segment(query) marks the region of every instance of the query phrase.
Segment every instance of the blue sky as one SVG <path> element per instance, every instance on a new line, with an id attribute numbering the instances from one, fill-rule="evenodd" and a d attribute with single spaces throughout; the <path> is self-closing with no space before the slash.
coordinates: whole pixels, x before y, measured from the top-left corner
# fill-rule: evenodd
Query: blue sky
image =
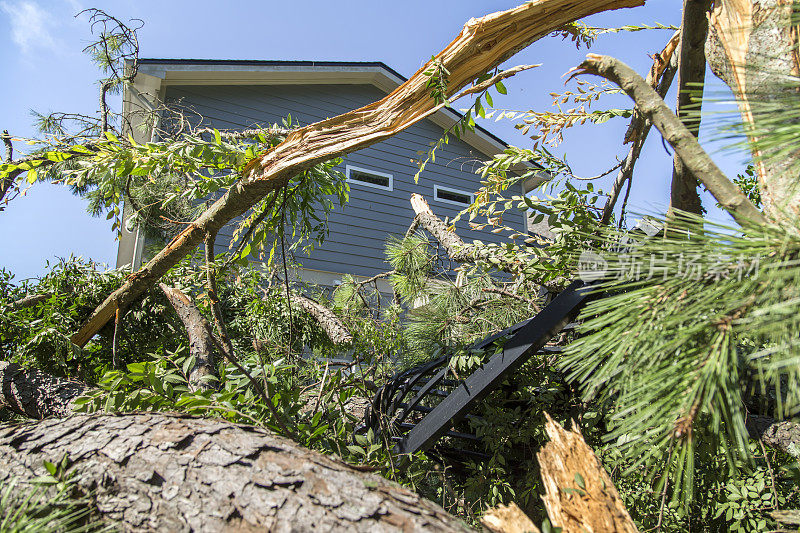
<path id="1" fill-rule="evenodd" d="M 73 18 L 84 7 L 98 7 L 123 20 L 140 17 L 146 24 L 139 34 L 142 57 L 171 58 L 382 61 L 407 77 L 452 40 L 468 19 L 515 6 L 520 2 L 459 0 L 387 2 L 382 0 L 229 1 L 223 9 L 218 1 L 176 1 L 0 0 L 0 71 L 5 82 L 0 86 L 0 127 L 19 137 L 35 136 L 29 110 L 92 113 L 97 109 L 96 70 L 81 50 L 92 40 L 85 17 Z M 36 185 L 0 213 L 0 267 L 12 270 L 18 280 L 43 274 L 46 261 L 74 254 L 114 265 L 117 246 L 107 220 L 86 215 L 84 202 L 56 185 Z M 564 90 L 562 74 L 580 62 L 587 51 L 559 38 L 549 36 L 509 60 L 506 64 L 543 63 L 542 67 L 521 74 L 506 83 L 509 95 L 493 100 L 497 108 L 552 110 L 550 92 Z M 628 121 L 619 118 L 600 126 L 574 129 L 555 152 L 566 155 L 578 175 L 595 175 L 611 166 L 628 151 L 620 143 Z M 629 207 L 638 213 L 663 213 L 668 202 L 671 160 L 655 130 L 645 146 L 636 174 Z M 604 35 L 590 51 L 617 56 L 644 74 L 652 61 L 647 55 L 661 49 L 671 33 L 664 30 Z M 602 26 L 649 23 L 680 24 L 680 0 L 648 0 L 646 7 L 604 13 L 587 19 L 588 24 Z M 481 124 L 515 146 L 531 145 L 508 121 L 496 123 L 490 120 Z M 721 153 L 713 144 L 712 156 L 730 177 L 742 170 L 744 154 Z M 630 107 L 626 97 L 618 96 L 595 107 Z M 713 76 L 710 85 L 715 94 L 725 95 L 724 86 Z M 676 97 L 671 93 L 666 100 L 673 106 Z M 24 150 L 25 144 L 16 143 L 17 150 Z M 701 141 L 712 133 L 702 132 Z"/>

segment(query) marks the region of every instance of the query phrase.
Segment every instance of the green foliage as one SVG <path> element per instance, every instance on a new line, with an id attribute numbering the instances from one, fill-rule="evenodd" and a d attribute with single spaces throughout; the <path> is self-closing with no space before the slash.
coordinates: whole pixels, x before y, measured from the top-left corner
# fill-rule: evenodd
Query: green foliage
<path id="1" fill-rule="evenodd" d="M 734 230 L 689 218 L 689 225 L 666 236 L 633 246 L 622 252 L 606 251 L 608 282 L 603 285 L 604 296 L 585 308 L 581 338 L 570 345 L 561 366 L 582 386 L 587 401 L 597 401 L 609 406 L 607 437 L 631 462 L 631 469 L 645 464 L 650 472 L 671 480 L 674 500 L 687 507 L 694 497 L 698 443 L 710 443 L 714 452 L 724 454 L 726 468 L 734 475 L 741 461 L 751 461 L 741 385 L 750 379 L 775 402 L 774 417 L 792 416 L 799 411 L 797 381 L 798 315 L 796 290 L 800 274 L 797 261 L 800 242 L 775 228 L 749 228 L 744 236 Z"/>
<path id="2" fill-rule="evenodd" d="M 732 180 L 745 194 L 754 205 L 759 208 L 761 207 L 761 194 L 754 164 L 749 164 L 746 168 L 744 174 L 739 174 Z"/>
<path id="3" fill-rule="evenodd" d="M 74 485 L 68 481 L 58 483 L 59 487 L 53 491 L 44 490 L 48 483 L 24 484 L 17 479 L 13 479 L 0 490 L 0 533 L 32 533 L 44 531 L 56 531 L 70 533 L 113 531 L 112 526 L 104 524 L 91 516 L 91 500 L 74 494 Z M 59 474 L 58 469 L 62 462 L 57 466 L 46 461 L 45 465 L 52 475 Z"/>

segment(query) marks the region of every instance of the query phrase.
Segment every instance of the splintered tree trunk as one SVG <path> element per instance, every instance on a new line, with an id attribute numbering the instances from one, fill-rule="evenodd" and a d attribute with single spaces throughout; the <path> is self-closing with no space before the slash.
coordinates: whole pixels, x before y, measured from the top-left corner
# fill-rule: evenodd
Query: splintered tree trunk
<path id="1" fill-rule="evenodd" d="M 774 112 L 768 117 L 758 111 L 758 102 L 785 102 L 788 95 L 793 105 L 797 107 L 797 82 L 791 83 L 787 76 L 797 76 L 800 72 L 798 57 L 798 29 L 790 24 L 794 4 L 792 0 L 717 0 L 710 17 L 708 38 L 706 44 L 706 58 L 713 72 L 731 88 L 737 99 L 744 123 L 759 132 L 762 120 L 774 119 Z M 761 153 L 757 145 L 758 137 L 751 132 L 751 145 L 755 159 L 764 208 L 769 218 L 783 226 L 796 227 L 800 209 L 800 191 L 797 173 L 800 151 L 793 149 L 776 157 Z"/>
<path id="2" fill-rule="evenodd" d="M 15 477 L 23 480 L 46 474 L 43 461 L 56 462 L 66 454 L 78 488 L 94 498 L 98 511 L 125 531 L 348 531 L 469 531 L 465 526 L 437 505 L 377 475 L 365 473 L 336 460 L 259 429 L 216 420 L 155 413 L 119 415 L 94 415 L 44 421 L 34 425 L 0 425 L 0 485 Z"/>
<path id="3" fill-rule="evenodd" d="M 610 477 L 593 451 L 585 442 L 580 432 L 575 430 L 567 431 L 546 414 L 545 428 L 550 440 L 537 455 L 540 466 L 543 484 L 546 491 L 543 500 L 552 524 L 557 527 L 561 527 L 564 533 L 634 533 L 638 531 Z"/>

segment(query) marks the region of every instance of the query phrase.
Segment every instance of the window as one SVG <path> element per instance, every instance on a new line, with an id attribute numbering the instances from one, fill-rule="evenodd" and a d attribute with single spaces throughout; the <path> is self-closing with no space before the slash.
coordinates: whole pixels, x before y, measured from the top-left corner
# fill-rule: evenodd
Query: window
<path id="1" fill-rule="evenodd" d="M 472 194 L 464 191 L 438 186 L 440 185 L 434 185 L 434 199 L 437 201 L 460 206 L 465 207 L 473 203 L 474 197 Z"/>
<path id="2" fill-rule="evenodd" d="M 347 165 L 346 168 L 346 177 L 349 182 L 390 191 L 393 191 L 393 175 Z"/>

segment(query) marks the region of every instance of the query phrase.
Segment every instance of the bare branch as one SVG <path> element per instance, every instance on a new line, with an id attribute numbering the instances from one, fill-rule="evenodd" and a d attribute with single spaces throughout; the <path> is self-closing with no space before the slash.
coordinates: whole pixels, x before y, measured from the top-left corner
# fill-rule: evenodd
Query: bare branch
<path id="1" fill-rule="evenodd" d="M 623 142 L 632 142 L 630 149 L 614 182 L 601 216 L 601 225 L 607 225 L 611 218 L 615 205 L 623 186 L 627 183 L 628 187 L 623 206 L 626 202 L 632 180 L 634 168 L 650 130 L 651 125 L 636 107 Z M 648 74 L 647 83 L 656 88 L 658 94 L 664 99 L 670 87 L 677 69 L 678 57 L 674 52 L 679 40 L 679 33 L 675 33 L 660 54 L 656 54 L 653 66 Z M 664 62 L 664 68 L 659 67 Z"/>
<path id="2" fill-rule="evenodd" d="M 631 97 L 642 112 L 653 124 L 680 156 L 687 167 L 696 176 L 700 178 L 705 186 L 723 207 L 728 210 L 739 224 L 743 225 L 768 223 L 765 217 L 750 201 L 739 188 L 728 179 L 715 164 L 693 136 L 668 107 L 660 96 L 631 68 L 615 58 L 588 53 L 586 60 L 573 72 L 572 76 L 588 73 L 604 77 L 617 84 Z"/>
<path id="3" fill-rule="evenodd" d="M 159 285 L 181 320 L 188 334 L 190 356 L 195 359 L 195 363 L 189 370 L 187 374 L 189 385 L 193 390 L 205 390 L 213 387 L 206 376 L 214 376 L 216 372 L 214 357 L 214 340 L 210 324 L 203 316 L 188 296 L 178 289 L 160 283 Z"/>
<path id="4" fill-rule="evenodd" d="M 293 293 L 291 293 L 291 302 L 315 318 L 332 342 L 337 345 L 344 345 L 349 344 L 354 339 L 338 317 L 329 309 L 310 298 Z"/>

